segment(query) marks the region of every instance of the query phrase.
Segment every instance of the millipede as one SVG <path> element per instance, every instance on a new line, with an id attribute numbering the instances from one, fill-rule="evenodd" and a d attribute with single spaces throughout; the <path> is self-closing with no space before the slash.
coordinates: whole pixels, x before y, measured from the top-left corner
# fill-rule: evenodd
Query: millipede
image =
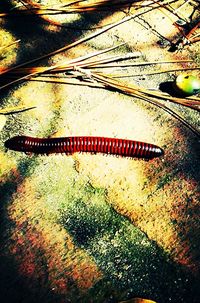
<path id="1" fill-rule="evenodd" d="M 113 138 L 102 137 L 94 136 L 76 136 L 70 137 L 48 138 L 37 138 L 26 136 L 16 136 L 9 139 L 5 142 L 5 147 L 12 150 L 17 151 L 28 153 L 43 154 L 64 153 L 68 155 L 71 155 L 77 152 L 83 152 L 95 154 L 96 153 L 110 154 L 124 157 L 137 158 L 152 159 L 156 157 L 162 156 L 164 153 L 163 149 L 153 144 L 137 141 L 125 139 Z"/>

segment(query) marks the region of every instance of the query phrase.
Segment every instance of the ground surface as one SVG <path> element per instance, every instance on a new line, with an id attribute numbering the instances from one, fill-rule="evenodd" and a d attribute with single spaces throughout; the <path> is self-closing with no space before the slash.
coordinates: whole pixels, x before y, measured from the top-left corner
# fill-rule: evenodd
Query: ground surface
<path id="1" fill-rule="evenodd" d="M 16 106 L 35 106 L 35 109 L 21 113 L 4 116 L 1 120 L 2 125 L 0 147 L 1 201 L 1 225 L 0 292 L 1 302 L 42 302 L 46 303 L 77 302 L 117 302 L 136 297 L 146 298 L 162 303 L 169 302 L 200 303 L 199 281 L 200 258 L 199 253 L 200 234 L 199 205 L 199 142 L 197 137 L 179 122 L 164 111 L 137 98 L 124 95 L 117 92 L 93 87 L 40 82 L 25 81 L 2 90 L 1 97 L 1 109 Z M 124 18 L 129 10 L 94 12 L 66 16 L 52 16 L 47 19 L 41 16 L 13 18 L 1 18 L 0 41 L 2 47 L 20 38 L 21 42 L 1 51 L 1 68 L 13 66 L 55 50 L 91 33 L 90 29 L 101 27 Z M 170 17 L 162 10 L 155 10 L 114 28 L 88 42 L 38 63 L 42 65 L 51 65 L 70 58 L 74 58 L 124 42 L 124 45 L 110 53 L 120 55 L 130 52 L 141 52 L 141 57 L 130 62 L 190 59 L 197 65 L 200 60 L 199 53 L 199 42 L 171 52 L 167 41 L 177 41 L 180 33 L 172 23 L 174 15 Z M 18 133 L 36 137 L 86 135 L 126 138 L 157 144 L 165 149 L 165 156 L 148 162 L 108 156 L 87 154 L 40 156 L 30 156 L 12 151 L 5 151 L 4 141 Z M 111 69 L 105 71 L 111 73 L 141 73 L 142 76 L 120 79 L 128 83 L 134 83 L 144 88 L 158 89 L 161 83 L 171 80 L 180 72 L 144 76 L 143 73 L 162 69 L 174 69 L 190 66 L 185 63 L 163 64 L 137 68 Z M 170 105 L 198 129 L 199 126 L 199 113 L 176 105 Z M 0 10 L 4 12 L 16 8 L 17 1 L 1 1 Z M 187 17 L 192 13 L 194 1 L 186 5 L 178 12 Z M 68 1 L 26 1 L 51 5 Z M 49 19 L 69 26 L 69 28 L 54 26 L 49 23 Z M 178 7 L 185 1 L 175 1 L 174 8 Z M 132 8 L 129 13 L 134 14 L 136 10 Z M 191 73 L 198 75 L 197 70 Z M 195 13 L 198 18 L 198 8 Z"/>

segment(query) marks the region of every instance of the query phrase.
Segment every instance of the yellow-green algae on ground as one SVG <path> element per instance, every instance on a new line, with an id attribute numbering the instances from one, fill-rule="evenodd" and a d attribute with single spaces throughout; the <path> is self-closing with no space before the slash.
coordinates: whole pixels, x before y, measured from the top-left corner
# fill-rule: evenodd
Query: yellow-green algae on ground
<path id="1" fill-rule="evenodd" d="M 200 297 L 198 289 L 199 281 L 199 234 L 198 149 L 196 138 L 167 114 L 134 98 L 103 90 L 84 87 L 31 82 L 27 82 L 11 88 L 2 94 L 3 106 L 36 106 L 34 110 L 9 116 L 1 134 L 1 223 L 1 297 L 3 301 L 16 303 L 16 301 L 61 303 L 72 302 L 116 302 L 135 297 L 144 297 L 163 303 L 167 302 L 198 303 Z M 95 135 L 127 138 L 155 143 L 165 148 L 165 157 L 148 162 L 98 155 L 77 154 L 73 156 L 30 156 L 10 151 L 6 152 L 3 145 L 5 140 L 16 134 L 25 134 L 35 136 Z M 69 52 L 57 56 L 51 61 L 56 63 L 71 56 L 76 57 L 97 49 L 101 49 L 123 41 L 127 43 L 126 47 L 118 49 L 117 54 L 128 51 L 141 51 L 143 58 L 147 60 L 188 58 L 190 51 L 196 52 L 195 47 L 176 53 L 170 53 L 156 45 L 158 37 L 138 23 L 131 21 Z M 51 31 L 51 27 L 29 19 L 30 27 L 22 28 L 23 22 L 13 23 L 13 19 L 2 25 L 4 33 L 10 31 L 9 43 L 18 38 L 22 38 L 23 47 L 15 46 L 8 55 L 6 64 L 19 63 L 45 52 L 69 42 L 74 33 L 63 29 Z M 148 22 L 155 22 L 158 29 L 164 29 L 167 36 L 174 39 L 176 32 L 170 21 L 159 12 L 153 12 L 146 17 Z M 80 25 L 99 25 L 120 19 L 123 12 L 118 12 L 101 20 L 103 14 L 93 15 L 87 24 L 87 17 L 81 17 Z M 140 85 L 154 88 L 170 77 L 165 75 L 138 80 Z M 189 111 L 185 113 L 195 124 L 198 117 Z"/>
<path id="2" fill-rule="evenodd" d="M 4 68 L 6 68 L 15 63 L 17 56 L 16 48 L 17 50 L 19 47 L 18 43 L 15 43 L 16 41 L 15 37 L 12 34 L 5 30 L 1 28 L 0 29 L 0 59 L 1 63 L 0 70 Z"/>

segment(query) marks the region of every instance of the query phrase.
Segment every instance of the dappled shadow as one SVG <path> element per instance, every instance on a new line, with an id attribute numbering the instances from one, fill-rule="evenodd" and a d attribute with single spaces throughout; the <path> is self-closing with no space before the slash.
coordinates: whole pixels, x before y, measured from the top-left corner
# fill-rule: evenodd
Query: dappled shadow
<path id="1" fill-rule="evenodd" d="M 83 302 L 88 302 L 89 298 L 99 298 L 99 302 L 116 302 L 133 297 L 143 297 L 150 298 L 158 302 L 163 303 L 171 302 L 178 303 L 183 302 L 185 303 L 198 302 L 199 295 L 197 288 L 197 281 L 181 266 L 172 261 L 162 249 L 158 247 L 154 241 L 150 241 L 139 229 L 130 224 L 130 222 L 112 209 L 105 205 L 100 208 L 93 205 L 87 205 L 83 202 L 77 199 L 77 205 L 68 205 L 68 208 L 62 212 L 61 221 L 66 230 L 73 236 L 75 244 L 85 249 L 93 258 L 103 273 L 103 277 L 89 292 Z M 101 300 L 104 296 L 105 301 Z"/>
<path id="2" fill-rule="evenodd" d="M 20 215 L 15 221 L 9 208 L 20 193 L 18 191 L 26 179 L 32 176 L 35 168 L 38 164 L 38 158 L 34 157 L 21 160 L 16 170 L 11 171 L 7 180 L 1 182 L 0 187 L 1 204 L 0 211 L 0 241 L 1 245 L 0 256 L 0 301 L 3 303 L 7 302 L 12 303 L 24 302 L 29 303 L 51 303 L 72 302 L 70 299 L 75 292 L 78 296 L 79 291 L 75 281 L 69 276 L 65 276 L 65 272 L 58 271 L 57 276 L 57 281 L 63 274 L 65 277 L 66 289 L 70 289 L 68 297 L 63 293 L 54 291 L 49 278 L 49 260 L 47 260 L 46 252 L 43 246 L 44 236 L 28 219 L 20 221 Z"/>
<path id="3" fill-rule="evenodd" d="M 52 302 L 51 299 L 54 298 L 56 303 L 61 301 L 59 297 L 59 301 L 57 301 L 53 294 L 50 288 L 44 289 L 40 292 L 37 291 L 41 283 L 42 282 L 38 280 L 33 278 L 31 283 L 32 287 L 28 287 L 29 281 L 26 280 L 28 279 L 19 273 L 19 265 L 14 257 L 10 254 L 8 249 L 12 243 L 11 233 L 14 228 L 14 222 L 9 218 L 7 207 L 12 203 L 13 199 L 13 195 L 17 193 L 17 188 L 22 184 L 24 180 L 29 174 L 30 170 L 34 168 L 38 163 L 35 161 L 31 161 L 28 159 L 19 164 L 18 171 L 11 171 L 9 176 L 5 183 L 1 181 L 0 192 L 1 199 L 0 218 L 1 223 L 0 228 L 0 241 L 1 245 L 0 260 L 0 270 L 1 274 L 0 279 L 0 299 L 2 303 L 7 302 L 11 303 L 24 302 L 30 303 L 39 302 L 43 302 L 44 298 L 47 300 L 44 302 Z M 19 231 L 23 233 L 23 228 Z M 49 298 L 47 294 L 51 294 Z"/>
<path id="4" fill-rule="evenodd" d="M 85 27 L 89 30 L 94 25 L 98 24 L 104 18 L 113 14 L 113 11 L 109 11 L 103 12 L 96 14 L 95 11 L 88 13 L 82 13 L 78 20 L 67 23 L 61 24 L 64 26 L 58 29 L 60 30 L 54 32 L 43 25 L 49 24 L 39 16 L 27 16 L 7 18 L 5 23 L 4 28 L 11 32 L 17 39 L 21 39 L 21 43 L 25 45 L 29 44 L 33 45 L 28 50 L 24 46 L 21 52 L 19 50 L 15 66 L 16 65 L 35 58 L 41 55 L 54 51 L 76 40 L 83 34 L 82 27 Z M 12 7 L 8 0 L 1 5 L 1 10 L 10 10 Z M 68 29 L 67 26 L 75 26 L 71 29 Z M 80 26 L 80 30 L 76 29 Z"/>
<path id="5" fill-rule="evenodd" d="M 187 154 L 182 158 L 181 162 L 177 163 L 177 167 L 180 173 L 178 173 L 180 180 L 183 179 L 189 180 L 189 186 L 196 189 L 195 191 L 191 192 L 191 189 L 185 190 L 181 193 L 182 200 L 180 199 L 179 201 L 175 200 L 172 206 L 171 211 L 171 217 L 172 221 L 176 224 L 176 227 L 181 243 L 183 243 L 183 252 L 185 249 L 184 257 L 190 259 L 191 259 L 191 267 L 198 276 L 200 272 L 200 256 L 198 248 L 200 244 L 200 223 L 199 218 L 200 214 L 199 209 L 200 187 L 199 181 L 200 179 L 200 170 L 198 169 L 199 163 L 200 147 L 198 142 L 195 137 L 190 137 L 186 142 L 187 150 Z M 191 248 L 192 254 L 189 253 Z"/>
<path id="6" fill-rule="evenodd" d="M 51 289 L 46 280 L 46 283 L 42 283 L 42 281 L 36 277 L 28 278 L 20 274 L 18 268 L 19 264 L 17 264 L 13 257 L 9 256 L 0 256 L 0 269 L 1 273 L 0 282 L 0 299 L 2 303 L 18 303 L 22 302 L 31 303 L 43 303 L 41 302 L 50 303 L 54 302 L 57 303 L 64 302 L 69 303 L 68 299 L 61 294 L 57 294 Z M 48 277 L 48 273 L 43 273 L 44 277 Z M 45 264 L 40 264 L 41 269 L 43 265 Z"/>
<path id="7" fill-rule="evenodd" d="M 5 19 L 5 23 L 2 27 L 7 30 L 13 34 L 17 40 L 20 39 L 20 47 L 17 53 L 17 58 L 14 66 L 18 65 L 30 60 L 33 60 L 41 56 L 45 55 L 71 43 L 79 39 L 85 32 L 82 28 L 88 28 L 88 30 L 94 25 L 98 24 L 102 20 L 107 17 L 114 13 L 112 9 L 111 11 L 101 12 L 97 14 L 94 12 L 87 13 L 83 13 L 78 20 L 63 24 L 64 26 L 55 31 L 48 30 L 48 23 L 39 16 L 35 15 L 31 16 L 14 17 Z M 8 11 L 13 8 L 11 5 L 9 0 L 3 2 L 0 9 L 3 11 Z M 42 59 L 42 65 L 48 65 L 49 59 Z M 1 79 L 2 84 L 5 84 L 4 81 L 7 83 L 6 77 L 2 74 Z M 4 95 L 9 89 L 5 88 L 7 89 L 3 89 Z M 73 26 L 71 29 L 66 26 Z M 12 85 L 12 90 L 15 86 L 17 85 Z M 41 61 L 37 65 L 41 65 Z M 66 58 L 68 56 L 65 54 Z"/>
<path id="8" fill-rule="evenodd" d="M 159 89 L 163 92 L 165 92 L 172 96 L 178 97 L 177 96 L 177 94 L 174 88 L 174 82 L 172 81 L 165 81 L 167 82 L 163 82 L 159 85 Z"/>

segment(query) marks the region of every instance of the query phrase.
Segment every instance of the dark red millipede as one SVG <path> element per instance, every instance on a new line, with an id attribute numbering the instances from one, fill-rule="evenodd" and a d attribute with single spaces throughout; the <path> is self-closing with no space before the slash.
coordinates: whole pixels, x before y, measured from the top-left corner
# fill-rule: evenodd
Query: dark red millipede
<path id="1" fill-rule="evenodd" d="M 112 138 L 93 136 L 76 136 L 70 137 L 48 138 L 37 138 L 26 136 L 16 136 L 9 139 L 5 142 L 5 147 L 12 150 L 17 151 L 29 153 L 41 154 L 64 153 L 70 155 L 77 152 L 81 152 L 100 153 L 117 155 L 125 157 L 137 158 L 152 159 L 156 157 L 162 156 L 164 153 L 163 149 L 153 144 L 137 141 L 125 139 Z"/>

